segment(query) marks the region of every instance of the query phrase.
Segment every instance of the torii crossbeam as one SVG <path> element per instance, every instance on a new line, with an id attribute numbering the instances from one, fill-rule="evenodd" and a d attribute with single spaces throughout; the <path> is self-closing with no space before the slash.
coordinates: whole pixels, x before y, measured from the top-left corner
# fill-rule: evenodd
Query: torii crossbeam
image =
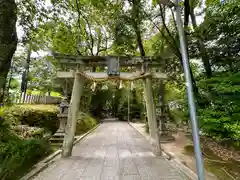
<path id="1" fill-rule="evenodd" d="M 85 80 L 97 81 L 118 80 L 132 81 L 140 79 L 144 79 L 144 93 L 146 105 L 148 122 L 150 135 L 150 142 L 152 146 L 152 149 L 155 155 L 161 155 L 161 150 L 158 127 L 156 117 L 156 110 L 153 96 L 152 85 L 152 79 L 160 79 L 164 80 L 168 77 L 163 73 L 158 72 L 142 71 L 141 69 L 145 64 L 148 67 L 159 67 L 160 63 L 156 60 L 151 57 L 138 57 L 116 56 L 73 56 L 58 54 L 53 54 L 60 64 L 62 71 L 57 72 L 57 77 L 61 79 L 74 79 L 74 81 L 71 98 L 68 114 L 67 125 L 65 131 L 65 135 L 62 150 L 62 157 L 67 157 L 71 156 L 76 128 L 77 113 L 78 113 Z M 108 71 L 106 72 L 94 72 L 86 71 L 86 67 L 90 67 L 92 66 L 107 67 Z M 121 72 L 120 69 L 122 67 L 135 67 L 137 70 L 131 73 L 127 72 Z"/>

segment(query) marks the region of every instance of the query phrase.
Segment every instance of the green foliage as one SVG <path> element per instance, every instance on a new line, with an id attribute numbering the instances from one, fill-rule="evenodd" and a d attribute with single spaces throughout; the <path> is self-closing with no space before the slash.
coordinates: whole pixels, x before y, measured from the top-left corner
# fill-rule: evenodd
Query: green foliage
<path id="1" fill-rule="evenodd" d="M 131 55 L 135 54 L 136 48 L 135 36 L 133 28 L 131 26 L 131 21 L 129 20 L 127 21 L 126 19 L 130 19 L 126 16 L 121 16 L 123 17 L 120 17 L 116 25 L 115 30 L 115 39 L 113 48 L 115 52 L 116 53 L 120 55 Z"/>
<path id="2" fill-rule="evenodd" d="M 47 5 L 45 0 L 41 2 L 25 0 L 18 2 L 19 15 L 18 20 L 24 31 L 23 45 L 31 45 L 33 53 L 39 50 L 75 55 L 93 56 L 98 55 L 140 55 L 153 56 L 158 59 L 161 65 L 158 70 L 166 73 L 172 81 L 166 82 L 165 95 L 165 104 L 170 107 L 167 115 L 178 123 L 189 119 L 188 107 L 182 67 L 182 58 L 179 46 L 179 39 L 173 9 L 159 5 L 158 1 L 154 0 L 149 7 L 149 1 L 143 0 L 134 1 L 84 0 L 59 1 L 53 0 Z M 192 27 L 189 23 L 185 24 L 187 33 L 188 50 L 189 56 L 197 61 L 202 58 L 200 65 L 196 66 L 191 62 L 192 77 L 197 83 L 193 82 L 194 86 L 194 93 L 197 94 L 199 121 L 202 131 L 217 139 L 226 139 L 239 140 L 239 85 L 239 52 L 240 40 L 239 21 L 240 15 L 239 0 L 225 0 L 222 4 L 217 0 L 207 0 L 203 12 L 205 16 L 204 20 L 200 25 L 196 24 Z M 86 84 L 81 102 L 81 110 L 85 112 L 90 111 L 95 117 L 102 118 L 105 110 L 122 119 L 126 119 L 128 112 L 128 88 L 118 88 L 118 83 L 98 84 L 95 91 L 90 90 L 91 83 Z M 14 106 L 4 110 L 4 117 L 13 124 L 26 124 L 32 126 L 37 126 L 47 129 L 54 133 L 57 127 L 56 112 L 43 111 L 19 106 Z M 28 86 L 30 90 L 38 90 L 42 92 L 61 91 L 59 86 L 55 87 L 56 63 L 51 56 L 31 60 Z M 144 119 L 145 114 L 142 84 L 138 81 L 130 96 L 130 117 Z M 17 76 L 24 71 L 26 52 L 16 56 L 12 65 L 12 78 Z M 202 64 L 204 56 L 210 63 L 212 73 L 206 77 L 202 70 Z M 153 86 L 155 103 L 158 104 L 159 98 L 159 89 L 158 82 L 154 82 Z M 202 1 L 189 0 L 191 11 L 196 13 L 196 6 L 202 6 Z M 188 19 L 198 15 L 184 13 L 184 22 L 188 21 L 194 23 L 193 19 Z M 12 81 L 10 89 L 17 88 L 17 83 Z M 187 6 L 181 1 L 182 10 L 187 10 Z M 80 121 L 84 128 L 88 122 Z M 139 44 L 145 46 L 140 48 Z M 2 123 L 3 127 L 8 125 Z"/>
<path id="3" fill-rule="evenodd" d="M 38 90 L 44 93 L 48 92 L 51 93 L 51 91 L 57 90 L 61 89 L 58 87 L 60 86 L 55 83 L 54 79 L 56 76 L 56 68 L 51 61 L 48 60 L 47 57 L 43 57 L 45 58 L 37 58 L 31 61 L 30 66 L 30 70 L 28 80 L 28 90 Z"/>
<path id="4" fill-rule="evenodd" d="M 172 121 L 176 124 L 179 124 L 183 122 L 187 122 L 188 117 L 186 115 L 187 105 L 188 105 L 186 101 L 186 88 L 181 84 L 174 81 L 167 81 L 169 82 L 165 82 L 164 95 L 164 102 L 165 106 L 164 115 L 166 119 L 166 121 Z M 157 83 L 157 86 L 155 88 L 155 101 L 158 102 L 159 100 L 159 86 Z"/>
<path id="5" fill-rule="evenodd" d="M 15 106 L 5 107 L 2 111 L 4 112 L 3 113 L 2 117 L 8 121 L 11 125 L 23 125 L 34 126 L 38 127 L 43 128 L 47 131 L 50 131 L 52 134 L 55 133 L 58 128 L 58 118 L 57 116 L 58 110 L 56 106 L 48 105 L 13 105 Z"/>
<path id="6" fill-rule="evenodd" d="M 10 126 L 0 115 L 0 143 L 2 143 L 6 142 L 10 140 L 19 140 L 20 138 L 16 136 L 16 134 L 12 131 L 10 130 Z"/>
<path id="7" fill-rule="evenodd" d="M 20 137 L 10 128 L 10 124 L 5 120 L 1 116 L 5 114 L 1 109 L 0 116 L 0 180 L 7 180 L 18 179 L 26 173 L 33 165 L 51 152 L 50 144 L 48 141 L 41 139 L 24 139 Z"/>
<path id="8" fill-rule="evenodd" d="M 12 89 L 16 89 L 20 87 L 20 86 L 19 82 L 15 79 L 13 78 L 12 80 L 11 78 L 10 87 L 8 88 Z"/>
<path id="9" fill-rule="evenodd" d="M 12 126 L 12 130 L 16 133 L 16 135 L 22 139 L 26 139 L 33 138 L 39 139 L 44 138 L 49 136 L 49 133 L 43 128 L 36 127 L 32 127 L 25 125 L 20 125 L 16 126 Z"/>
<path id="10" fill-rule="evenodd" d="M 91 113 L 95 116 L 94 117 L 102 118 L 103 115 L 101 114 L 105 111 L 103 110 L 107 110 L 110 111 L 111 109 L 108 104 L 112 104 L 113 97 L 114 89 L 97 89 L 92 95 L 91 99 L 90 108 Z"/>
<path id="11" fill-rule="evenodd" d="M 207 6 L 212 5 L 220 4 L 220 1 L 218 0 L 206 0 L 206 4 Z"/>
<path id="12" fill-rule="evenodd" d="M 42 158 L 49 154 L 51 151 L 51 147 L 50 149 L 49 143 L 42 140 L 37 140 L 33 139 L 29 140 L 12 140 L 12 138 L 8 141 L 4 143 L 0 140 L 0 179 L 5 180 L 19 179 L 25 172 Z"/>
<path id="13" fill-rule="evenodd" d="M 137 94 L 141 93 L 140 89 L 133 89 L 130 93 L 128 88 L 122 88 L 119 93 L 120 93 L 119 105 L 118 108 L 116 116 L 121 120 L 125 120 L 126 121 L 128 117 L 128 97 L 130 94 L 130 120 L 132 119 L 136 119 L 141 120 L 145 117 L 143 117 L 144 109 L 143 111 L 144 106 L 143 103 Z"/>
<path id="14" fill-rule="evenodd" d="M 239 52 L 240 41 L 239 36 L 240 38 L 240 32 L 239 28 L 240 24 L 239 17 L 240 19 L 240 6 L 238 0 L 226 0 L 223 4 L 219 3 L 210 5 L 207 9 L 205 19 L 196 32 L 196 33 L 202 37 L 207 45 L 207 52 L 212 64 L 213 64 L 215 69 L 222 71 L 222 69 L 230 71 L 235 71 L 239 70 L 240 57 Z"/>
<path id="15" fill-rule="evenodd" d="M 80 112 L 78 115 L 77 119 L 76 134 L 76 135 L 80 135 L 87 132 L 88 131 L 97 125 L 97 123 L 96 119 L 95 119 L 88 114 Z"/>
<path id="16" fill-rule="evenodd" d="M 105 102 L 112 99 L 113 94 L 112 90 L 108 89 L 107 90 L 103 89 L 96 91 L 92 98 L 92 100 L 91 104 L 93 109 L 94 109 L 98 106 L 100 106 L 98 105 L 104 106 Z"/>
<path id="17" fill-rule="evenodd" d="M 205 108 L 199 111 L 200 118 L 200 122 L 203 130 L 209 135 L 217 139 L 233 140 L 238 141 L 240 138 L 240 126 L 239 122 L 240 114 L 240 110 L 239 106 L 240 100 L 240 86 L 239 88 L 240 80 L 240 73 L 231 74 L 233 73 L 222 72 L 224 73 L 218 73 L 213 77 L 209 79 L 200 81 L 199 85 L 202 87 L 205 97 L 208 99 L 209 103 Z"/>
<path id="18" fill-rule="evenodd" d="M 180 124 L 180 123 L 185 121 L 186 123 L 186 118 L 182 110 L 181 109 L 173 108 L 174 109 L 170 109 L 169 115 L 167 115 L 171 117 L 169 118 L 173 120 L 175 124 Z"/>

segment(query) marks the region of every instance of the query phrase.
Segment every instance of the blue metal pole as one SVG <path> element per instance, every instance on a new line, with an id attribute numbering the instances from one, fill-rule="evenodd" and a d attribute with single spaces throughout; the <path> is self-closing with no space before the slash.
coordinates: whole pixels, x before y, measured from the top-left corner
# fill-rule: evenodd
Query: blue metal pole
<path id="1" fill-rule="evenodd" d="M 176 22 L 180 39 L 180 45 L 182 57 L 184 71 L 186 82 L 187 87 L 188 101 L 192 126 L 192 134 L 193 138 L 195 155 L 197 168 L 198 178 L 200 180 L 204 180 L 204 168 L 200 143 L 199 132 L 197 120 L 196 109 L 195 101 L 193 93 L 192 81 L 190 72 L 189 61 L 187 53 L 187 49 L 185 39 L 185 35 L 181 18 L 181 10 L 179 4 L 179 0 L 176 0 Z"/>

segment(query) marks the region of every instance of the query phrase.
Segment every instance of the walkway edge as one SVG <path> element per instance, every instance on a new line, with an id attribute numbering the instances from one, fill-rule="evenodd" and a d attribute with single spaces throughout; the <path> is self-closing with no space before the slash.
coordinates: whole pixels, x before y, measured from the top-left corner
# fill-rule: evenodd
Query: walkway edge
<path id="1" fill-rule="evenodd" d="M 55 161 L 52 160 L 57 156 L 61 154 L 62 150 L 60 149 L 50 155 L 46 157 L 46 158 L 34 165 L 32 170 L 20 179 L 21 180 L 29 180 L 33 177 L 35 176 L 46 168 Z M 76 140 L 75 140 L 73 144 L 75 145 L 76 144 L 88 135 L 99 127 L 102 123 L 100 123 L 98 124 L 94 127 L 84 134 L 80 136 L 78 136 Z"/>
<path id="2" fill-rule="evenodd" d="M 190 168 L 183 164 L 180 160 L 175 157 L 173 153 L 166 152 L 164 149 L 164 148 L 161 147 L 161 149 L 163 152 L 163 153 L 167 155 L 172 162 L 173 166 L 175 166 L 184 174 L 189 178 L 192 180 L 196 180 L 198 179 L 197 174 L 190 169 Z M 147 141 L 149 140 L 149 136 L 147 135 L 142 132 L 137 128 L 130 122 L 128 122 L 129 125 L 143 136 Z"/>

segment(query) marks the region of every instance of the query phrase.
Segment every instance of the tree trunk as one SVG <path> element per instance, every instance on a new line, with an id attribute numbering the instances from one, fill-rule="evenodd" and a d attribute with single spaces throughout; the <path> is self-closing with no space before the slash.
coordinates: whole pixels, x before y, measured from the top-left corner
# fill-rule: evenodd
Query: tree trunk
<path id="1" fill-rule="evenodd" d="M 11 87 L 11 83 L 13 78 L 13 69 L 11 64 L 9 71 L 11 71 L 8 73 L 10 73 L 8 82 L 7 85 L 8 83 L 6 90 L 7 96 L 8 102 L 9 100 L 10 92 L 9 91 Z"/>
<path id="2" fill-rule="evenodd" d="M 48 89 L 48 96 L 51 96 L 51 91 L 52 90 Z"/>
<path id="3" fill-rule="evenodd" d="M 29 48 L 26 61 L 25 69 L 22 76 L 21 91 L 24 95 L 23 104 L 24 102 L 27 90 L 28 82 L 29 67 L 31 59 L 31 47 L 29 47 Z"/>
<path id="4" fill-rule="evenodd" d="M 206 49 L 204 46 L 203 39 L 202 41 L 201 37 L 197 36 L 198 40 L 197 38 L 198 44 L 198 49 L 199 49 L 202 60 L 204 66 L 205 72 L 207 77 L 210 78 L 212 75 L 212 71 L 211 66 L 209 60 L 209 58 L 207 54 Z M 197 27 L 196 20 L 194 12 L 194 10 L 195 9 L 191 8 L 190 13 L 191 18 L 194 30 L 195 31 Z"/>
<path id="5" fill-rule="evenodd" d="M 0 103 L 2 103 L 4 98 L 4 94 L 6 83 L 7 74 L 8 74 L 11 64 L 12 57 L 16 49 L 17 43 L 16 25 L 17 17 L 17 8 L 16 4 L 14 0 L 0 0 Z"/>

